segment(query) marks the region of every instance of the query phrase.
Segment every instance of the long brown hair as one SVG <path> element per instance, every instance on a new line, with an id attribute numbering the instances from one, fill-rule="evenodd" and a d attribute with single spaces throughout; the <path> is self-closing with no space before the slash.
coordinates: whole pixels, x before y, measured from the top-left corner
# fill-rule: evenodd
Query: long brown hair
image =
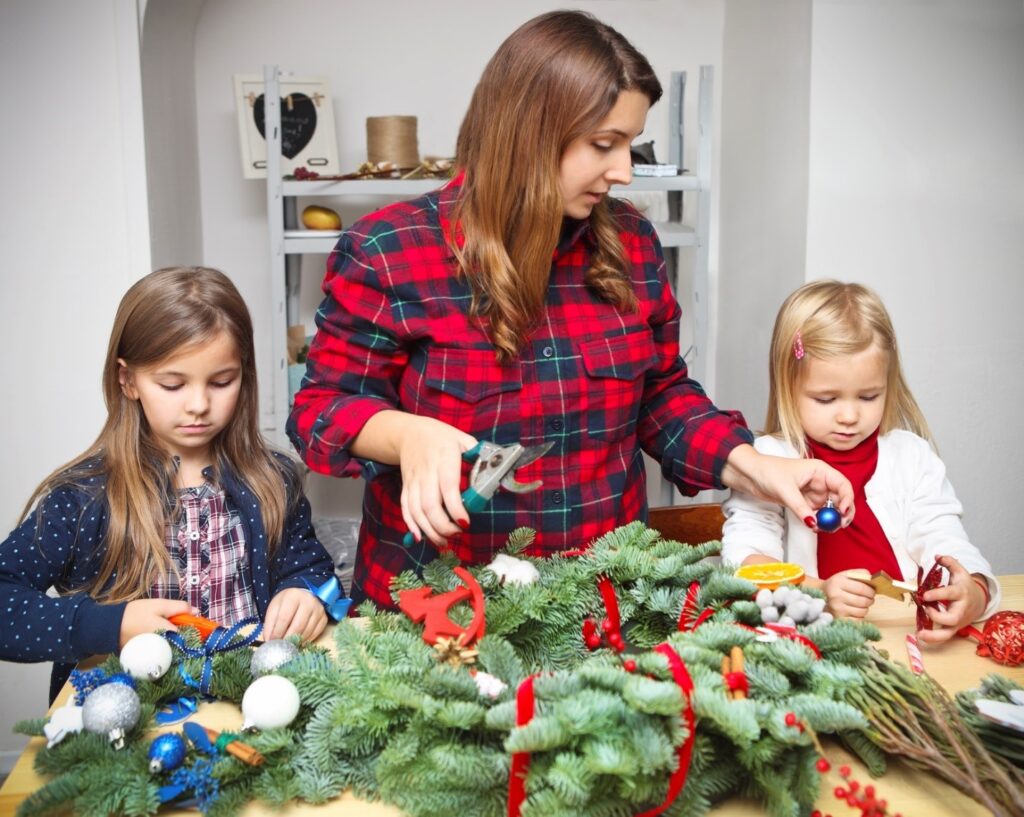
<path id="1" fill-rule="evenodd" d="M 583 11 L 556 11 L 533 18 L 507 37 L 488 64 L 477 85 L 457 139 L 457 163 L 466 176 L 452 219 L 465 241 L 460 248 L 454 235 L 447 238 L 473 289 L 475 311 L 485 317 L 500 360 L 513 359 L 543 313 L 553 249 L 558 245 L 564 205 L 558 185 L 561 156 L 572 141 L 595 129 L 609 113 L 623 90 L 641 91 L 653 106 L 663 91 L 649 63 L 619 32 Z M 635 308 L 636 298 L 625 270 L 625 260 L 617 226 L 604 199 L 588 217 L 597 243 L 585 281 L 604 298 L 622 308 Z"/>
<path id="2" fill-rule="evenodd" d="M 88 490 L 90 477 L 105 476 L 105 500 L 108 507 L 108 526 L 99 574 L 82 589 L 106 601 L 124 601 L 146 596 L 155 579 L 172 568 L 163 533 L 170 514 L 167 491 L 174 483 L 174 465 L 170 456 L 152 436 L 140 403 L 125 396 L 119 380 L 120 358 L 130 371 L 155 366 L 177 353 L 206 344 L 224 331 L 233 340 L 241 361 L 240 393 L 229 425 L 211 442 L 214 466 L 219 473 L 227 466 L 258 497 L 270 551 L 280 544 L 288 510 L 288 484 L 298 482 L 297 472 L 280 463 L 263 442 L 258 426 L 258 394 L 252 324 L 248 309 L 234 284 L 221 272 L 200 266 L 159 269 L 136 282 L 121 299 L 109 341 L 102 379 L 107 418 L 102 431 L 86 451 L 45 478 L 30 497 L 22 516 L 26 518 L 37 500 L 60 486 L 71 485 Z"/>
<path id="3" fill-rule="evenodd" d="M 806 437 L 800 424 L 796 393 L 802 381 L 808 358 L 827 360 L 853 355 L 875 346 L 886 354 L 888 367 L 885 406 L 879 430 L 882 435 L 894 429 L 907 429 L 930 441 L 931 435 L 924 417 L 902 373 L 894 326 L 879 296 L 864 285 L 827 280 L 819 280 L 803 285 L 788 297 L 778 312 L 772 336 L 769 366 L 769 399 L 764 432 L 783 437 L 803 456 L 807 455 Z M 804 352 L 802 359 L 796 357 L 793 346 L 798 331 Z"/>

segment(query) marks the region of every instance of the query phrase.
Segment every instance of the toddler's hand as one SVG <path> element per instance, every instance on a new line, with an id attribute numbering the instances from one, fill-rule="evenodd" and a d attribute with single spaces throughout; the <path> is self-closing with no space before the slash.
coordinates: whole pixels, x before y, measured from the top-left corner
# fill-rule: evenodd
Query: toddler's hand
<path id="1" fill-rule="evenodd" d="M 986 605 L 985 594 L 967 571 L 955 558 L 948 556 L 939 556 L 936 561 L 950 571 L 949 585 L 927 591 L 922 595 L 925 601 L 939 601 L 945 604 L 945 611 L 925 606 L 925 613 L 932 620 L 934 627 L 930 630 L 922 630 L 917 633 L 919 640 L 928 643 L 942 643 L 953 637 L 959 629 L 978 619 L 984 611 Z"/>
<path id="2" fill-rule="evenodd" d="M 169 621 L 170 616 L 193 612 L 187 601 L 164 599 L 136 599 L 126 604 L 121 624 L 119 645 L 122 649 L 127 642 L 136 635 L 164 630 L 176 631 L 176 626 Z"/>
<path id="3" fill-rule="evenodd" d="M 297 634 L 307 641 L 311 641 L 318 637 L 327 625 L 327 617 L 322 603 L 314 594 L 304 588 L 287 588 L 276 594 L 268 605 L 263 631 L 264 640 L 284 638 L 289 635 Z"/>
<path id="4" fill-rule="evenodd" d="M 875 598 L 875 588 L 871 585 L 850 576 L 851 570 L 834 574 L 824 581 L 823 587 L 826 597 L 828 609 L 836 616 L 858 619 L 863 619 L 866 615 Z"/>

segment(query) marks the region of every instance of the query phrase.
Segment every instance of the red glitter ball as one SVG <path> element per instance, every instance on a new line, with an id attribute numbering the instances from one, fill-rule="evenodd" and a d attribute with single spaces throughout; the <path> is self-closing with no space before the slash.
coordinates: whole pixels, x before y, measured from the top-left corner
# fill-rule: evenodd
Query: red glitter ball
<path id="1" fill-rule="evenodd" d="M 1024 613 L 1013 611 L 1004 611 L 994 614 L 984 625 L 981 644 L 977 648 L 977 655 L 991 658 L 996 662 L 1010 666 L 1017 666 L 1024 662 Z"/>

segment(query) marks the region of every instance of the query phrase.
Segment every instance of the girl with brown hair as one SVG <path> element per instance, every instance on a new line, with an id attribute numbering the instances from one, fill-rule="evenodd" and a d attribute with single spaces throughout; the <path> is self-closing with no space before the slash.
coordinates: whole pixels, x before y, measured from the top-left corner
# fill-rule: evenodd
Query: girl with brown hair
<path id="1" fill-rule="evenodd" d="M 678 350 L 679 316 L 655 230 L 631 205 L 609 196 L 610 188 L 631 181 L 630 143 L 643 131 L 648 110 L 661 96 L 661 87 L 648 61 L 616 30 L 581 11 L 556 11 L 529 20 L 504 41 L 481 75 L 457 139 L 458 176 L 441 189 L 415 200 L 391 205 L 356 222 L 341 238 L 330 258 L 305 380 L 289 421 L 289 434 L 309 466 L 326 474 L 367 478 L 352 597 L 392 605 L 390 579 L 405 569 L 418 569 L 444 545 L 465 563 L 487 562 L 513 529 L 526 525 L 537 532 L 529 553 L 540 555 L 581 547 L 618 525 L 647 517 L 644 451 L 660 461 L 664 475 L 685 492 L 736 485 L 786 503 L 806 516 L 831 493 L 839 495 L 845 515 L 852 515 L 848 485 L 838 473 L 815 461 L 789 461 L 757 455 L 739 415 L 717 409 L 688 375 Z M 542 489 L 524 494 L 499 493 L 471 519 L 461 499 L 462 455 L 483 439 L 500 445 L 554 443 L 548 454 L 516 472 L 518 481 L 543 480 Z M 417 541 L 412 548 L 401 545 L 407 529 Z"/>
<path id="2" fill-rule="evenodd" d="M 108 419 L 96 440 L 84 452 L 46 477 L 27 502 L 22 523 L 0 546 L 0 602 L 11 624 L 0 631 L 0 656 L 6 660 L 73 662 L 55 665 L 51 699 L 77 659 L 116 651 L 136 634 L 176 628 L 168 619 L 179 613 L 196 613 L 226 626 L 253 616 L 262 618 L 268 639 L 293 634 L 315 639 L 327 622 L 322 603 L 309 589 L 333 577 L 332 561 L 315 537 L 295 464 L 265 447 L 258 428 L 257 387 L 251 319 L 243 299 L 229 279 L 217 270 L 195 267 L 162 269 L 139 280 L 122 298 L 112 330 L 102 377 Z M 56 598 L 46 595 L 52 585 L 61 594 Z"/>

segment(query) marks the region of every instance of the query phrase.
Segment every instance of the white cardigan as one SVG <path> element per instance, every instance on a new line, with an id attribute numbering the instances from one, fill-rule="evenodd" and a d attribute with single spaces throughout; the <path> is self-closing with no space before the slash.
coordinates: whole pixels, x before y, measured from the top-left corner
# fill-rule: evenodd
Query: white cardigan
<path id="1" fill-rule="evenodd" d="M 968 539 L 960 518 L 962 508 L 945 473 L 945 466 L 927 441 L 908 431 L 894 430 L 878 438 L 878 462 L 875 472 L 865 487 L 867 502 L 892 546 L 905 580 L 916 581 L 918 564 L 930 569 L 937 556 L 950 555 L 957 559 L 969 573 L 981 574 L 987 578 L 990 602 L 981 618 L 989 617 L 998 607 L 1001 594 L 999 585 L 988 562 Z M 723 504 L 724 516 L 722 561 L 739 565 L 749 555 L 758 553 L 779 561 L 787 561 L 801 565 L 811 575 L 818 575 L 817 554 L 817 533 L 811 530 L 789 509 L 734 491 Z M 763 454 L 793 458 L 798 455 L 787 442 L 772 436 L 761 436 L 755 442 L 755 448 Z"/>

